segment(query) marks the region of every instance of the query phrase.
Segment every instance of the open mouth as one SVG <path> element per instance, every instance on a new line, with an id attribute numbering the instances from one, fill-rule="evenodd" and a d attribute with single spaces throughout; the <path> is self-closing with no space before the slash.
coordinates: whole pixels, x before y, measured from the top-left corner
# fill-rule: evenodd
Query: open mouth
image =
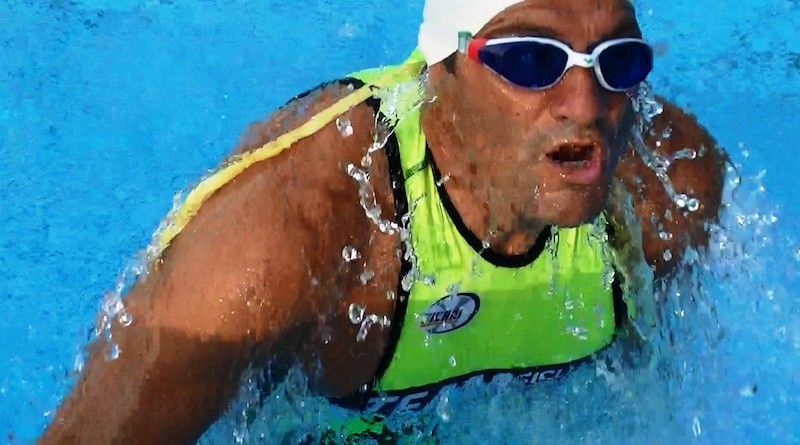
<path id="1" fill-rule="evenodd" d="M 595 144 L 580 144 L 568 143 L 557 146 L 555 151 L 548 153 L 547 156 L 551 161 L 560 165 L 566 168 L 583 168 L 588 166 L 592 159 L 596 148 Z"/>
<path id="2" fill-rule="evenodd" d="M 592 183 L 599 179 L 601 172 L 600 146 L 596 143 L 592 142 L 566 142 L 554 147 L 546 156 L 552 165 L 560 172 L 562 177 L 572 182 L 581 183 Z"/>

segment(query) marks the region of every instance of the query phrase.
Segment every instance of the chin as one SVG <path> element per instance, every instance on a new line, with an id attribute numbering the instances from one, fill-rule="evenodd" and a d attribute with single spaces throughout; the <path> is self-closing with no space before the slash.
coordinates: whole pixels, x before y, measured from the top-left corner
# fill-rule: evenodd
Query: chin
<path id="1" fill-rule="evenodd" d="M 552 210 L 546 213 L 545 220 L 550 224 L 568 228 L 576 227 L 594 220 L 602 211 L 607 197 L 607 193 L 578 193 L 570 191 L 566 192 L 557 193 L 546 207 Z"/>
<path id="2" fill-rule="evenodd" d="M 592 221 L 598 216 L 600 212 L 587 212 L 585 213 L 577 214 L 561 215 L 557 216 L 551 224 L 555 225 L 559 227 L 570 228 L 577 227 L 581 225 Z"/>

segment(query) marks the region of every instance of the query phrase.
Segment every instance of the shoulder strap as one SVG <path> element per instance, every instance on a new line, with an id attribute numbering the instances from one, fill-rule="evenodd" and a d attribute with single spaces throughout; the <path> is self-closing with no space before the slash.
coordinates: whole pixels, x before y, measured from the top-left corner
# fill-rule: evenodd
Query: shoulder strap
<path id="1" fill-rule="evenodd" d="M 207 177 L 187 195 L 184 201 L 170 212 L 154 235 L 149 255 L 152 260 L 159 257 L 175 237 L 179 234 L 205 201 L 219 189 L 253 164 L 275 156 L 288 148 L 298 141 L 313 134 L 348 110 L 374 97 L 376 93 L 388 86 L 395 85 L 419 73 L 424 63 L 412 58 L 404 64 L 375 75 L 369 81 L 362 81 L 362 85 L 353 92 L 310 118 L 303 124 L 261 147 L 235 157 L 230 160 L 213 174 Z"/>

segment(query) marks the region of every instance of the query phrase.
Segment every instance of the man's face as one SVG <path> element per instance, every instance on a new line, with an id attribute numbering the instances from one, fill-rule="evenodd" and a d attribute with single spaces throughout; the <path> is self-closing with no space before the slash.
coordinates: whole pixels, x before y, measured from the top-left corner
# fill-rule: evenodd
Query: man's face
<path id="1" fill-rule="evenodd" d="M 513 85 L 483 65 L 459 53 L 455 66 L 455 76 L 452 91 L 441 98 L 452 108 L 456 137 L 467 152 L 465 157 L 479 189 L 488 190 L 489 212 L 511 212 L 519 222 L 533 219 L 566 227 L 578 225 L 595 217 L 603 208 L 618 157 L 628 137 L 631 124 L 630 101 L 625 93 L 607 91 L 601 87 L 591 69 L 572 67 L 557 84 L 546 90 L 535 91 Z M 486 25 L 475 37 L 537 36 L 557 39 L 579 52 L 589 53 L 600 43 L 613 38 L 641 36 L 632 8 L 623 0 L 528 0 L 506 9 Z"/>

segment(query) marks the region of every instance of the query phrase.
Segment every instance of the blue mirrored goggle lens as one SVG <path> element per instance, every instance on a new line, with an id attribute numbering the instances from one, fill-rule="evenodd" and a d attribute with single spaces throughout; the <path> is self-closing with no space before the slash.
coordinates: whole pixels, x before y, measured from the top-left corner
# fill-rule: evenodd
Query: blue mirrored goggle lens
<path id="1" fill-rule="evenodd" d="M 547 43 L 546 42 L 512 42 L 488 45 L 480 49 L 478 53 L 481 62 L 509 81 L 522 87 L 538 89 L 552 86 L 561 76 L 568 61 L 568 54 L 559 47 Z M 610 46 L 603 50 L 597 59 L 605 81 L 612 88 L 618 90 L 626 90 L 645 80 L 652 69 L 653 55 L 649 46 L 642 42 L 625 42 Z"/>
<path id="2" fill-rule="evenodd" d="M 551 85 L 559 79 L 567 63 L 568 55 L 561 49 L 552 45 L 536 42 L 511 42 L 498 44 L 488 45 L 480 49 L 478 55 L 482 62 L 494 71 L 516 85 L 528 88 L 543 88 Z"/>
<path id="3" fill-rule="evenodd" d="M 631 88 L 645 80 L 653 67 L 653 56 L 651 48 L 642 42 L 624 42 L 609 47 L 603 50 L 598 57 L 598 63 L 604 79 L 609 86 L 615 89 L 622 90 Z"/>

